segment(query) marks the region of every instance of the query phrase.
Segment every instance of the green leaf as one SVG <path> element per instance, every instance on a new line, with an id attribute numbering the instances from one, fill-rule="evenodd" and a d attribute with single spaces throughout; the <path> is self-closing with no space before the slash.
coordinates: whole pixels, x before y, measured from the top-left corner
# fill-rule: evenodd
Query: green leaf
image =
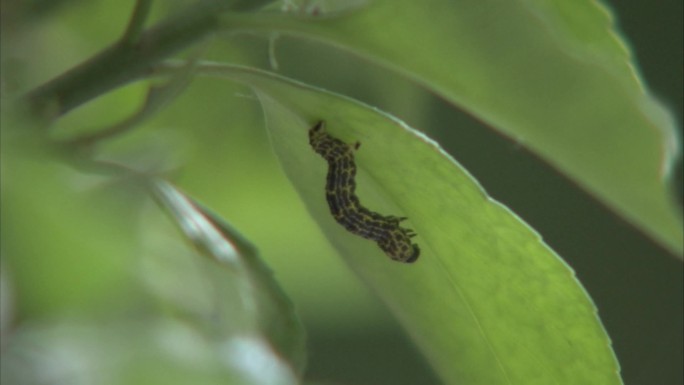
<path id="1" fill-rule="evenodd" d="M 385 301 L 424 352 L 436 370 L 448 384 L 621 384 L 617 363 L 594 306 L 568 266 L 540 240 L 539 236 L 510 211 L 490 198 L 474 180 L 433 142 L 389 116 L 363 104 L 264 73 L 243 68 L 201 64 L 197 67 L 200 73 L 221 75 L 252 85 L 262 102 L 273 146 L 286 173 L 325 234 L 349 264 Z M 349 233 L 333 220 L 325 200 L 326 163 L 308 146 L 308 130 L 317 120 L 325 120 L 331 134 L 348 143 L 360 141 L 361 146 L 356 153 L 358 192 L 363 205 L 385 215 L 408 216 L 407 226 L 419 233 L 415 239 L 422 251 L 420 259 L 412 265 L 393 262 L 372 242 Z"/>
<path id="2" fill-rule="evenodd" d="M 2 353 L 2 382 L 24 384 L 44 382 L 46 377 L 64 383 L 111 384 L 192 384 L 294 385 L 305 364 L 304 332 L 288 298 L 280 291 L 269 270 L 258 260 L 254 249 L 234 231 L 165 182 L 156 182 L 160 201 L 171 211 L 198 249 L 190 248 L 158 208 L 144 205 L 151 171 L 136 172 L 110 160 L 105 163 L 85 160 L 63 150 L 34 127 L 13 115 L 2 119 L 2 272 L 0 282 L 2 287 L 1 332 L 8 337 Z M 83 174 L 66 166 L 66 160 L 85 169 L 107 171 L 107 175 Z M 19 328 L 7 325 L 9 314 L 20 324 Z M 130 154 L 126 161 L 142 168 Z"/>
<path id="3" fill-rule="evenodd" d="M 533 151 L 659 242 L 678 254 L 683 250 L 681 218 L 673 206 L 666 181 L 680 150 L 671 114 L 645 91 L 633 69 L 634 64 L 629 52 L 615 31 L 609 12 L 596 1 L 553 2 L 534 0 L 511 2 L 434 0 L 419 2 L 407 0 L 372 0 L 359 9 L 307 17 L 278 14 L 226 15 L 222 21 L 227 29 L 285 33 L 322 41 L 343 48 L 379 65 L 399 72 L 437 93 Z"/>
<path id="4" fill-rule="evenodd" d="M 269 359 L 277 366 L 283 366 L 282 370 L 289 369 L 282 358 L 286 359 L 301 376 L 305 363 L 305 347 L 304 330 L 289 299 L 280 288 L 269 269 L 259 258 L 255 248 L 234 229 L 208 210 L 192 200 L 167 182 L 158 181 L 154 183 L 154 191 L 160 204 L 168 210 L 174 220 L 199 253 L 192 255 L 208 257 L 202 264 L 208 264 L 204 279 L 217 289 L 200 316 L 196 318 L 206 331 L 212 331 L 219 340 L 230 336 L 233 342 L 240 339 L 249 340 L 259 335 L 274 347 Z M 290 373 L 289 378 L 280 378 L 282 384 L 295 383 Z M 203 302 L 199 297 L 193 302 Z"/>

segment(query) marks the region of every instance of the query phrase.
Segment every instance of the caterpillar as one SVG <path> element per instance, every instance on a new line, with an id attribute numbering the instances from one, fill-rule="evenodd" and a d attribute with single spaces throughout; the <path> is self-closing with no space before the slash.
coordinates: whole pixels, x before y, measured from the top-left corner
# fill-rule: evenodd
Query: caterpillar
<path id="1" fill-rule="evenodd" d="M 334 219 L 348 231 L 363 238 L 375 241 L 380 248 L 393 260 L 408 263 L 416 262 L 420 252 L 418 245 L 411 242 L 411 238 L 416 235 L 414 231 L 400 226 L 400 222 L 407 219 L 406 217 L 385 216 L 372 211 L 362 206 L 358 198 L 355 194 L 356 184 L 355 180 L 356 170 L 354 159 L 354 153 L 360 146 L 360 142 L 349 145 L 327 133 L 324 121 L 320 121 L 309 130 L 309 142 L 314 151 L 324 158 L 328 164 L 325 191 L 327 203 Z"/>

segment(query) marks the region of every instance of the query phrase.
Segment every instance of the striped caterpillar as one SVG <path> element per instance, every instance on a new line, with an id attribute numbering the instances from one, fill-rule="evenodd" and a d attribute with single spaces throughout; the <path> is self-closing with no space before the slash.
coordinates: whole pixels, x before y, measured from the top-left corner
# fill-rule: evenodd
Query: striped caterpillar
<path id="1" fill-rule="evenodd" d="M 401 227 L 399 223 L 407 218 L 403 217 L 385 216 L 371 211 L 361 205 L 355 193 L 356 184 L 355 179 L 356 169 L 353 152 L 359 148 L 360 142 L 349 145 L 325 132 L 325 122 L 320 121 L 309 130 L 309 140 L 313 150 L 324 158 L 328 164 L 328 170 L 325 189 L 327 202 L 334 219 L 352 233 L 376 242 L 381 249 L 392 259 L 400 262 L 411 263 L 417 260 L 420 252 L 418 245 L 411 243 L 411 238 L 416 235 L 412 230 Z"/>

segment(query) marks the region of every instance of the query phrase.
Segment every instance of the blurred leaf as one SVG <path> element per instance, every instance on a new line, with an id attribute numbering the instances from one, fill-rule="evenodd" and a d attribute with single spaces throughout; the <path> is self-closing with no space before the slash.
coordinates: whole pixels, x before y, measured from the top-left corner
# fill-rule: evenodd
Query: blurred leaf
<path id="1" fill-rule="evenodd" d="M 212 339 L 189 324 L 168 318 L 150 317 L 134 320 L 116 317 L 105 323 L 65 319 L 47 324 L 32 324 L 17 331 L 11 338 L 1 358 L 2 368 L 2 383 L 19 385 L 44 384 L 92 385 L 97 384 L 126 385 L 183 385 L 188 384 L 211 385 L 275 385 L 294 383 L 288 375 L 274 358 L 268 344 L 256 336 L 219 340 Z"/>
<path id="2" fill-rule="evenodd" d="M 115 237 L 108 226 L 121 221 L 125 211 L 119 206 L 118 216 L 108 210 L 113 203 L 101 198 L 85 197 L 66 187 L 69 183 L 56 183 L 43 169 L 56 171 L 64 168 L 31 151 L 29 159 L 11 158 L 10 179 L 3 172 L 3 208 L 12 205 L 10 215 L 3 210 L 3 256 L 8 255 L 9 267 L 18 272 L 19 304 L 23 312 L 22 327 L 3 337 L 2 382 L 16 384 L 188 384 L 284 385 L 297 383 L 286 358 L 299 371 L 305 366 L 303 332 L 289 302 L 278 292 L 264 291 L 277 286 L 266 273 L 242 266 L 237 272 L 188 248 L 177 238 L 159 237 L 162 226 L 128 226 L 147 230 L 142 235 L 149 247 L 146 253 L 140 253 L 140 277 L 150 290 L 144 291 L 131 273 L 136 265 L 121 252 L 136 244 L 122 235 L 127 233 L 118 227 Z M 17 198 L 18 189 L 27 187 L 17 179 L 19 171 L 38 178 L 44 183 L 31 186 L 50 186 L 50 195 L 36 199 L 28 189 L 23 191 L 24 199 Z M 165 184 L 166 204 L 178 206 L 183 197 Z M 209 221 L 194 217 L 197 234 L 207 235 Z M 210 246 L 221 246 L 221 234 L 214 231 Z M 26 230 L 27 225 L 49 230 L 36 233 Z M 94 213 L 104 213 L 98 224 L 91 220 Z M 32 198 L 35 208 L 28 210 L 24 200 Z M 171 314 L 159 313 L 159 303 Z M 120 266 L 112 265 L 111 259 L 117 259 Z M 30 168 L 22 162 L 36 163 Z M 85 238 L 76 240 L 74 232 Z M 55 215 L 61 221 L 52 223 Z M 144 215 L 147 220 L 156 216 Z"/>
<path id="3" fill-rule="evenodd" d="M 141 215 L 149 176 L 112 163 L 88 163 L 82 159 L 63 157 L 60 148 L 27 121 L 3 115 L 2 138 L 2 285 L 6 284 L 6 271 L 11 272 L 17 295 L 16 327 L 8 330 L 3 319 L 2 383 L 23 384 L 188 384 L 286 385 L 297 383 L 292 367 L 301 372 L 304 366 L 304 346 L 303 331 L 288 299 L 279 291 L 268 270 L 254 261 L 230 265 L 206 257 L 226 249 L 206 248 L 198 251 L 187 247 L 175 231 L 163 232 L 161 211 L 155 208 L 155 215 Z M 206 246 L 227 246 L 226 235 L 233 241 L 235 232 L 209 218 L 169 185 L 160 183 L 161 198 L 169 207 L 178 208 L 185 204 L 178 220 L 193 220 L 192 227 Z M 107 170 L 108 177 L 79 173 L 65 165 L 66 160 L 85 169 Z M 253 249 L 240 240 L 240 258 L 255 258 Z M 7 316 L 9 303 L 3 298 L 2 317 Z M 148 246 L 144 253 L 136 239 L 143 239 Z M 138 217 L 155 223 L 137 223 Z"/>
<path id="4" fill-rule="evenodd" d="M 447 383 L 480 384 L 620 384 L 617 362 L 610 348 L 610 341 L 596 315 L 596 309 L 570 269 L 539 238 L 537 234 L 506 208 L 489 198 L 477 183 L 433 142 L 386 115 L 359 103 L 255 70 L 206 64 L 198 67 L 199 72 L 221 75 L 252 85 L 262 101 L 273 145 L 286 173 L 326 235 L 351 266 L 384 300 L 395 313 Z M 360 141 L 362 145 L 356 154 L 359 171 L 357 178 L 360 198 L 364 205 L 386 215 L 408 216 L 406 226 L 415 230 L 423 255 L 414 265 L 406 265 L 390 261 L 374 243 L 348 233 L 332 219 L 324 198 L 326 163 L 309 148 L 307 131 L 314 121 L 325 119 L 332 134 L 349 143 Z"/>
<path id="5" fill-rule="evenodd" d="M 358 10 L 306 17 L 273 13 L 226 15 L 223 20 L 227 29 L 287 33 L 340 46 L 371 61 L 402 73 L 444 97 L 532 150 L 672 251 L 681 254 L 683 247 L 681 218 L 673 207 L 666 181 L 680 150 L 671 115 L 643 89 L 633 69 L 634 63 L 625 45 L 615 32 L 610 13 L 597 2 L 583 1 L 564 3 L 528 0 L 523 2 L 430 0 L 422 2 L 375 0 Z"/>
<path id="6" fill-rule="evenodd" d="M 272 273 L 258 257 L 255 248 L 231 227 L 206 209 L 191 200 L 167 182 L 156 181 L 154 190 L 159 201 L 171 214 L 188 239 L 193 243 L 201 255 L 208 257 L 207 281 L 212 282 L 214 286 L 223 288 L 211 303 L 216 304 L 218 311 L 211 305 L 201 318 L 206 320 L 217 319 L 221 321 L 216 324 L 219 336 L 225 334 L 224 328 L 229 327 L 235 336 L 264 334 L 279 354 L 271 354 L 274 362 L 280 361 L 282 357 L 288 360 L 301 376 L 305 363 L 305 349 L 304 330 L 295 312 L 292 304 L 274 279 Z M 285 375 L 282 383 L 289 383 Z M 265 370 L 262 375 L 269 374 Z"/>

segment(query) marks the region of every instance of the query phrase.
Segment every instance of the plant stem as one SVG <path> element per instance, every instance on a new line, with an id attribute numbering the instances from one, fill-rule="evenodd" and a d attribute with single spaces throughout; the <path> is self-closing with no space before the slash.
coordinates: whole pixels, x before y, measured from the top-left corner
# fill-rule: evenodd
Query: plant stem
<path id="1" fill-rule="evenodd" d="M 229 9 L 227 5 L 217 1 L 196 4 L 150 29 L 144 32 L 136 31 L 130 32 L 131 26 L 119 41 L 98 54 L 50 81 L 29 92 L 26 96 L 26 101 L 35 115 L 44 119 L 52 120 L 89 101 L 115 88 L 144 76 L 151 65 L 180 51 L 208 36 L 218 28 L 218 16 Z M 236 1 L 229 8 L 242 10 L 255 9 L 273 0 L 253 0 L 248 3 L 244 1 Z M 134 19 L 141 14 L 137 6 Z M 142 1 L 142 7 L 149 6 L 146 1 Z M 137 39 L 130 34 L 139 35 Z M 133 24 L 141 20 L 132 20 Z"/>
<path id="2" fill-rule="evenodd" d="M 123 41 L 133 42 L 137 41 L 141 34 L 144 28 L 144 24 L 149 14 L 150 8 L 151 10 L 152 0 L 137 0 L 131 19 L 128 26 L 121 39 Z"/>

